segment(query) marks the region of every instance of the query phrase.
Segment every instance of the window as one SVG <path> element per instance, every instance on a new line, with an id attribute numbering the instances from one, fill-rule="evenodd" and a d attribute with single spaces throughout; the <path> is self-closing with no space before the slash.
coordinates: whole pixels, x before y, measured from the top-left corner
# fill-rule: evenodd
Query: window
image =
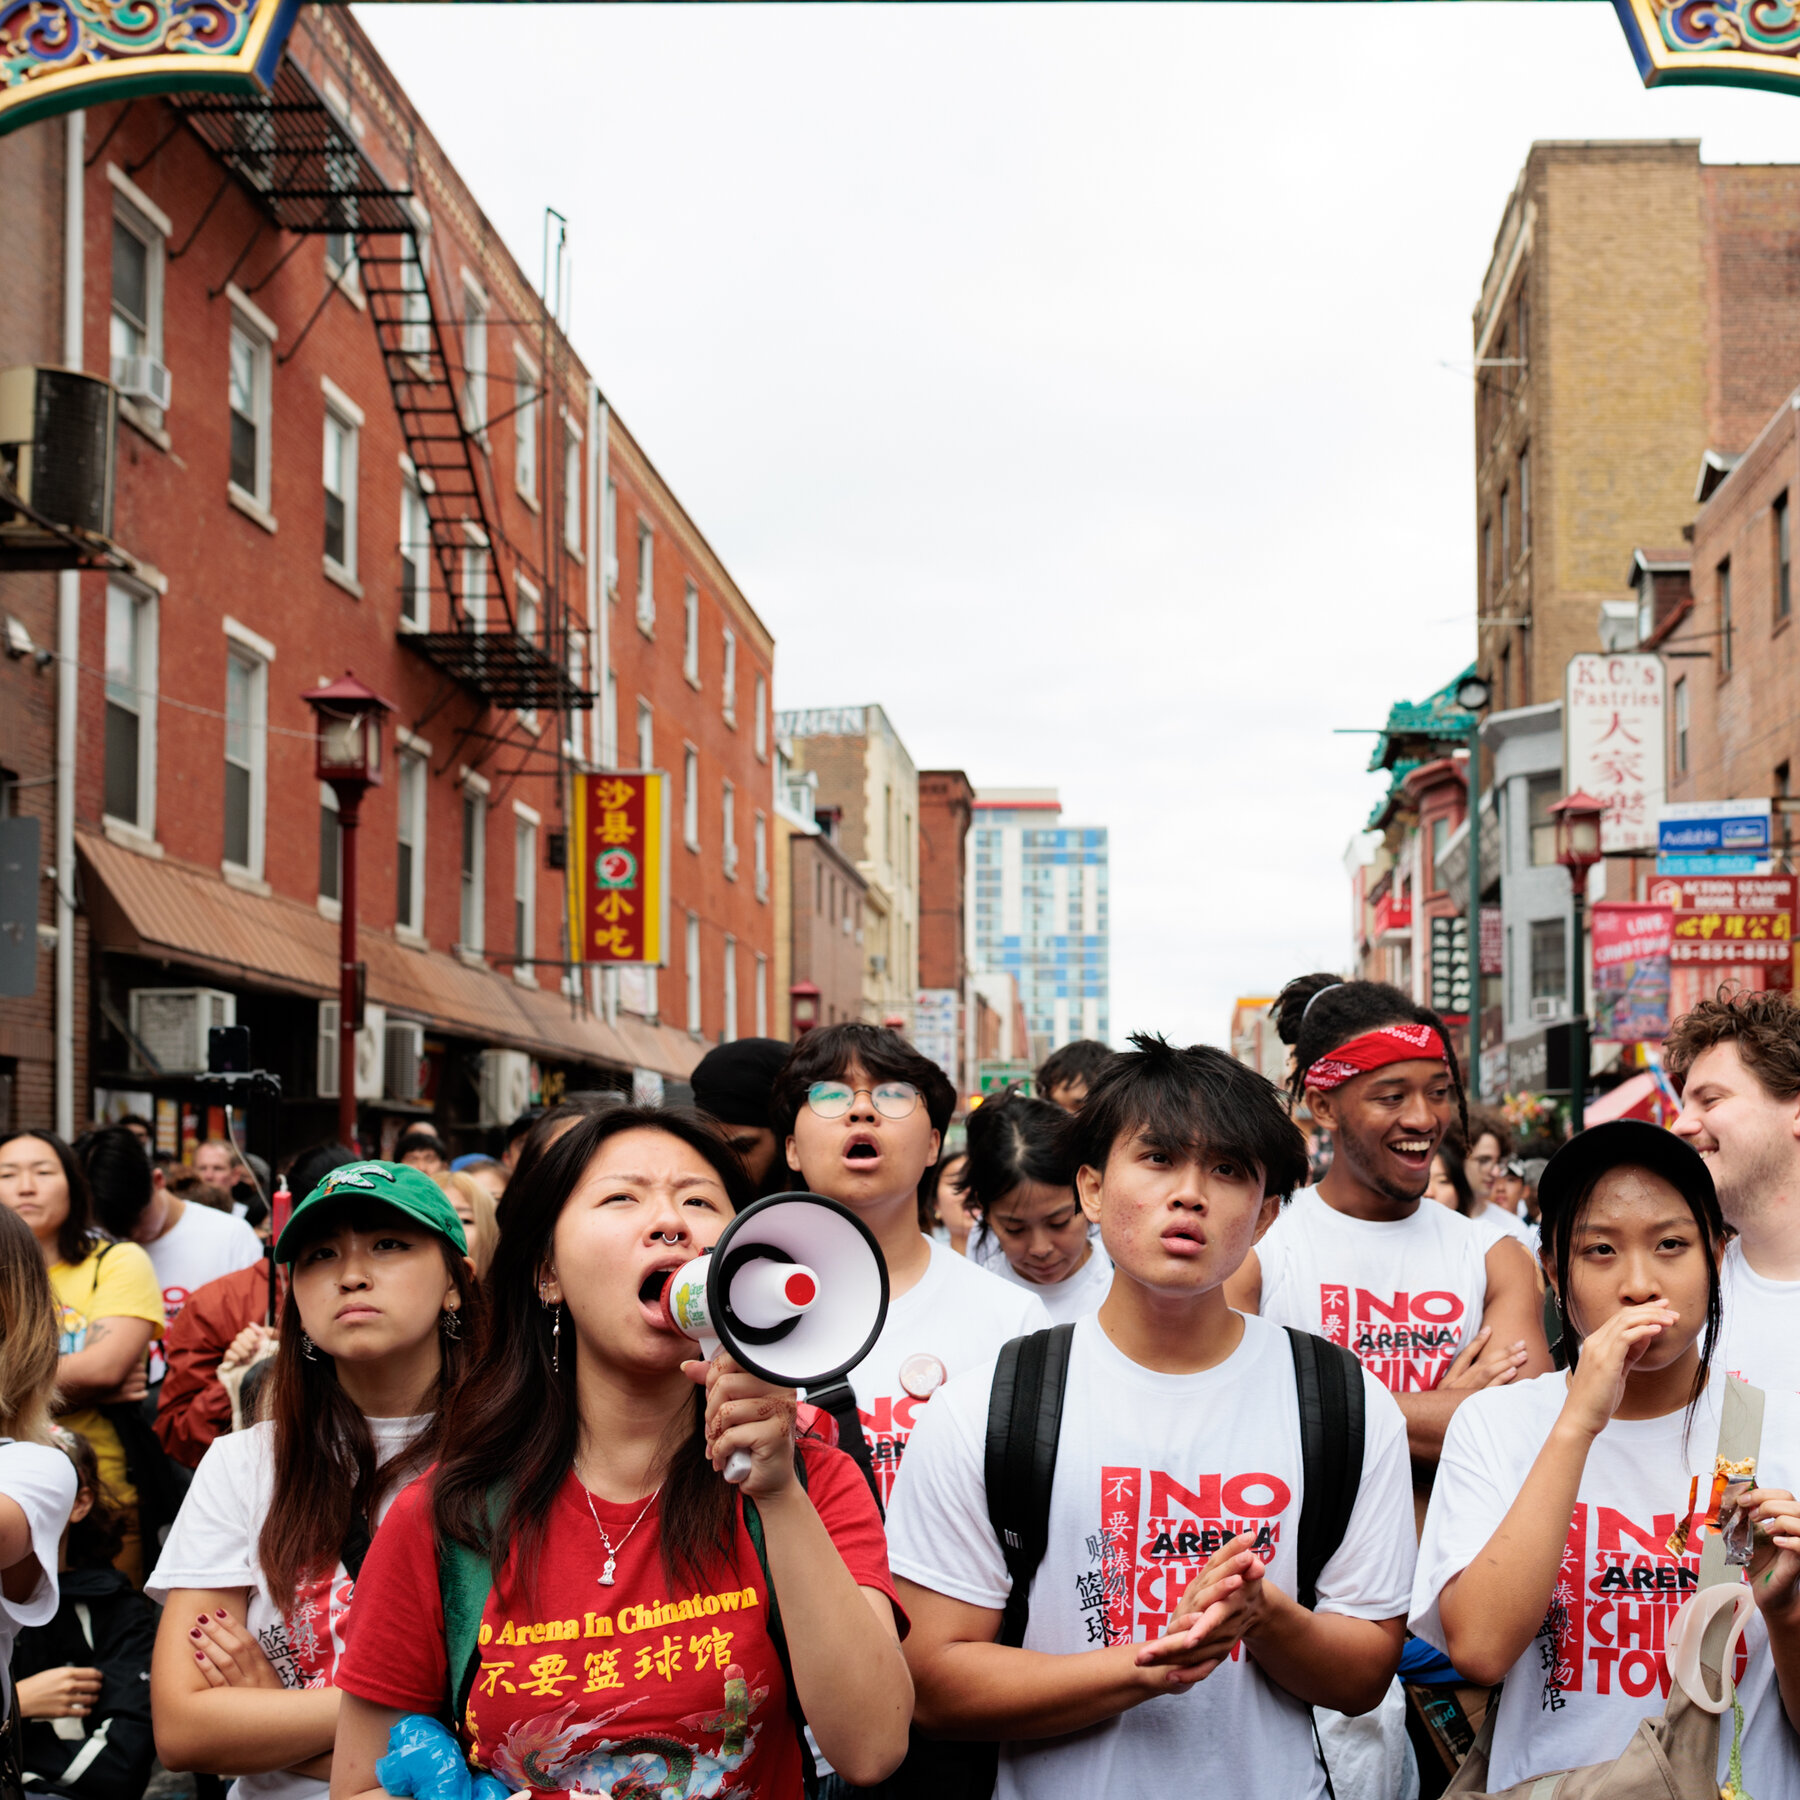
<path id="1" fill-rule="evenodd" d="M 515 384 L 513 425 L 515 441 L 515 485 L 521 495 L 536 505 L 538 494 L 538 414 L 540 375 L 536 366 L 522 349 L 514 346 Z"/>
<path id="2" fill-rule="evenodd" d="M 355 234 L 347 230 L 326 232 L 324 242 L 324 257 L 328 278 L 339 281 L 354 280 L 356 264 Z"/>
<path id="3" fill-rule="evenodd" d="M 486 297 L 465 273 L 463 292 L 464 416 L 468 430 L 479 435 L 485 435 L 488 418 L 487 395 L 487 328 L 488 306 Z"/>
<path id="4" fill-rule="evenodd" d="M 107 816 L 152 835 L 154 829 L 154 721 L 156 670 L 156 602 L 116 583 L 108 587 L 105 643 L 104 810 Z"/>
<path id="5" fill-rule="evenodd" d="M 619 572 L 617 530 L 617 486 L 609 477 L 605 484 L 602 508 L 603 585 L 608 598 L 617 598 Z"/>
<path id="6" fill-rule="evenodd" d="M 337 904 L 341 902 L 342 844 L 338 802 L 335 790 L 327 784 L 320 783 L 320 819 L 318 896 L 322 900 Z"/>
<path id="7" fill-rule="evenodd" d="M 1516 301 L 1515 318 L 1515 327 L 1517 342 L 1515 353 L 1522 370 L 1528 363 L 1529 302 L 1522 284 Z"/>
<path id="8" fill-rule="evenodd" d="M 636 615 L 638 626 L 647 635 L 653 635 L 655 622 L 654 569 L 654 540 L 652 530 L 648 524 L 640 520 L 638 526 L 638 581 Z"/>
<path id="9" fill-rule="evenodd" d="M 223 861 L 259 879 L 262 873 L 265 815 L 266 735 L 266 662 L 255 654 L 234 644 L 227 657 L 225 744 L 225 820 Z"/>
<path id="10" fill-rule="evenodd" d="M 1500 532 L 1500 566 L 1503 581 L 1512 566 L 1511 527 L 1511 487 L 1503 485 L 1500 493 L 1498 509 Z"/>
<path id="11" fill-rule="evenodd" d="M 1687 677 L 1677 678 L 1674 688 L 1673 700 L 1674 759 L 1676 776 L 1685 776 L 1689 770 L 1689 691 Z"/>
<path id="12" fill-rule="evenodd" d="M 577 693 L 586 691 L 586 633 L 578 628 L 569 630 L 567 635 L 566 668 L 571 687 Z M 584 711 L 570 706 L 566 711 L 564 748 L 567 755 L 577 762 L 583 761 L 587 753 L 582 722 L 587 715 Z"/>
<path id="13" fill-rule="evenodd" d="M 1774 502 L 1776 569 L 1775 598 L 1775 616 L 1778 621 L 1790 618 L 1792 610 L 1791 564 L 1791 544 L 1788 494 L 1785 490 Z"/>
<path id="14" fill-rule="evenodd" d="M 687 1030 L 697 1035 L 702 1029 L 700 947 L 700 922 L 697 915 L 690 912 L 686 919 L 685 957 Z"/>
<path id="15" fill-rule="evenodd" d="M 540 596 L 534 585 L 523 576 L 518 576 L 516 588 L 516 619 L 517 635 L 536 649 L 540 622 Z M 535 730 L 537 725 L 537 713 L 535 708 L 520 708 L 516 716 L 529 728 Z"/>
<path id="16" fill-rule="evenodd" d="M 479 953 L 485 948 L 485 826 L 487 810 L 487 792 L 485 786 L 477 785 L 477 778 L 464 776 L 461 800 L 461 835 L 459 943 L 466 952 Z"/>
<path id="17" fill-rule="evenodd" d="M 475 632 L 486 632 L 489 559 L 489 551 L 477 528 L 464 524 L 465 543 L 462 553 L 462 613 L 468 629 Z"/>
<path id="18" fill-rule="evenodd" d="M 724 943 L 723 966 L 723 1009 L 724 1015 L 722 1037 L 723 1042 L 733 1041 L 739 1036 L 738 1023 L 737 939 L 727 934 Z"/>
<path id="19" fill-rule="evenodd" d="M 753 856 L 755 897 L 760 902 L 766 902 L 769 894 L 769 870 L 767 836 L 767 822 L 765 814 L 758 810 L 753 819 Z"/>
<path id="20" fill-rule="evenodd" d="M 728 879 L 736 879 L 738 856 L 735 827 L 735 787 L 729 780 L 723 784 L 722 814 L 723 860 L 724 873 Z"/>
<path id="21" fill-rule="evenodd" d="M 769 1034 L 768 1008 L 767 957 L 759 952 L 755 958 L 753 1006 L 754 1010 L 754 1031 L 757 1036 L 766 1038 Z"/>
<path id="22" fill-rule="evenodd" d="M 637 744 L 638 768 L 649 771 L 655 767 L 654 749 L 653 709 L 649 701 L 639 698 L 637 713 Z"/>
<path id="23" fill-rule="evenodd" d="M 402 570 L 401 617 L 403 623 L 421 630 L 430 629 L 431 523 L 424 496 L 417 484 L 410 477 L 403 482 L 400 548 Z"/>
<path id="24" fill-rule="evenodd" d="M 266 338 L 234 311 L 229 348 L 230 455 L 229 476 L 231 485 L 266 510 L 269 499 L 269 440 L 270 346 Z"/>
<path id="25" fill-rule="evenodd" d="M 1734 667 L 1733 640 L 1734 629 L 1733 610 L 1732 575 L 1730 559 L 1726 558 L 1719 563 L 1717 573 L 1720 625 L 1720 665 L 1722 673 L 1729 674 Z"/>
<path id="26" fill-rule="evenodd" d="M 1430 854 L 1431 862 L 1430 891 L 1443 891 L 1444 885 L 1440 872 L 1441 861 L 1450 831 L 1449 819 L 1440 817 L 1433 822 L 1430 835 Z"/>
<path id="27" fill-rule="evenodd" d="M 577 556 L 581 555 L 583 540 L 581 465 L 582 461 L 582 434 L 572 421 L 564 420 L 563 506 L 563 534 L 565 549 Z"/>
<path id="28" fill-rule="evenodd" d="M 1530 965 L 1531 997 L 1535 1000 L 1548 998 L 1563 999 L 1567 992 L 1566 930 L 1563 919 L 1533 921 L 1530 927 Z"/>
<path id="29" fill-rule="evenodd" d="M 422 228 L 404 236 L 400 272 L 402 329 L 400 343 L 403 353 L 415 357 L 427 357 L 431 349 L 431 310 L 426 273 L 429 257 L 429 237 Z"/>
<path id="30" fill-rule="evenodd" d="M 1519 551 L 1521 556 L 1530 549 L 1531 531 L 1529 449 L 1520 449 L 1517 462 L 1517 478 L 1519 521 Z"/>
<path id="31" fill-rule="evenodd" d="M 397 782 L 396 926 L 418 933 L 423 931 L 423 905 L 427 776 L 427 758 L 415 748 L 402 747 L 397 754 Z"/>
<path id="32" fill-rule="evenodd" d="M 1510 709 L 1512 688 L 1511 677 L 1511 647 L 1510 642 L 1502 647 L 1499 662 L 1499 698 L 1500 710 L 1505 711 Z"/>
<path id="33" fill-rule="evenodd" d="M 337 572 L 354 577 L 356 559 L 358 423 L 328 403 L 324 424 L 324 556 Z"/>
<path id="34" fill-rule="evenodd" d="M 685 586 L 684 609 L 683 673 L 688 682 L 696 688 L 700 687 L 699 654 L 699 597 L 697 587 L 690 581 Z"/>
<path id="35" fill-rule="evenodd" d="M 726 725 L 736 728 L 736 661 L 737 641 L 733 629 L 726 628 L 723 635 L 722 713 Z"/>
<path id="36" fill-rule="evenodd" d="M 535 816 L 528 816 L 515 802 L 514 953 L 519 960 L 515 967 L 515 974 L 530 979 L 530 960 L 535 956 L 534 905 L 538 821 Z"/>
<path id="37" fill-rule="evenodd" d="M 695 749 L 689 745 L 684 752 L 683 824 L 684 841 L 690 849 L 698 851 L 700 847 L 699 829 L 698 757 Z"/>
<path id="38" fill-rule="evenodd" d="M 1484 599 L 1491 603 L 1495 596 L 1497 588 L 1496 572 L 1494 556 L 1494 532 L 1491 520 L 1482 525 L 1481 546 L 1483 593 Z"/>
<path id="39" fill-rule="evenodd" d="M 602 766 L 612 768 L 619 767 L 618 740 L 618 695 L 616 670 L 609 668 L 604 671 L 602 692 L 601 749 Z"/>
<path id="40" fill-rule="evenodd" d="M 110 346 L 112 379 L 120 386 L 142 392 L 148 370 L 129 366 L 136 358 L 160 364 L 163 357 L 163 287 L 166 244 L 161 230 L 141 211 L 119 195 L 114 202 Z M 143 398 L 134 398 L 134 404 L 145 405 Z"/>
<path id="41" fill-rule="evenodd" d="M 1549 866 L 1555 863 L 1555 821 L 1549 809 L 1560 799 L 1561 778 L 1554 774 L 1531 776 L 1527 784 L 1528 820 L 1531 866 Z"/>
<path id="42" fill-rule="evenodd" d="M 767 686 L 765 677 L 758 672 L 754 685 L 755 716 L 753 722 L 753 743 L 755 753 L 759 760 L 766 760 L 768 751 Z"/>

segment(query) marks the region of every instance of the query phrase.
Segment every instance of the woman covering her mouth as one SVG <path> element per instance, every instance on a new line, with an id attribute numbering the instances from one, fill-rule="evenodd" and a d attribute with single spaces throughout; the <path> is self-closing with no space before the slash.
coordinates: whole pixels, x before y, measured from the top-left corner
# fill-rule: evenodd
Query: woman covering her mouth
<path id="1" fill-rule="evenodd" d="M 366 1160 L 334 1168 L 296 1207 L 274 1251 L 292 1270 L 263 1422 L 217 1439 L 203 1458 L 146 1591 L 165 1606 L 152 1665 L 151 1688 L 158 1752 L 168 1768 L 237 1774 L 230 1800 L 324 1800 L 341 1704 L 337 1683 L 347 1621 L 370 1537 L 400 1490 L 441 1453 L 445 1398 L 480 1338 L 480 1298 L 461 1222 L 443 1191 L 417 1168 Z"/>
<path id="2" fill-rule="evenodd" d="M 369 1554 L 357 1631 L 339 1676 L 345 1698 L 332 1787 L 339 1800 L 380 1795 L 375 1765 L 404 1713 L 454 1717 L 471 1762 L 519 1791 L 641 1797 L 649 1767 L 665 1800 L 696 1800 L 725 1791 L 796 1800 L 805 1787 L 802 1713 L 826 1758 L 856 1787 L 884 1780 L 903 1755 L 912 1709 L 880 1519 L 860 1472 L 845 1453 L 796 1436 L 796 1395 L 748 1375 L 724 1352 L 705 1364 L 665 1317 L 661 1297 L 669 1272 L 707 1251 L 753 1191 L 740 1159 L 709 1119 L 687 1110 L 623 1107 L 577 1123 L 508 1185 L 490 1277 L 495 1329 L 457 1398 L 438 1471 L 402 1496 Z M 486 1582 L 480 1625 L 451 1647 L 439 1581 L 438 1545 L 460 1545 Z M 753 1462 L 741 1488 L 720 1473 L 739 1449 Z"/>

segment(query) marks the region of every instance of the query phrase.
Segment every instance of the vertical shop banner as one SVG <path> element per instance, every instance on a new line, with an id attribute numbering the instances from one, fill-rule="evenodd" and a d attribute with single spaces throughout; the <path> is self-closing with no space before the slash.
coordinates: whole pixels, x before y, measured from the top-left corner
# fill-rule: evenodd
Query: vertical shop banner
<path id="1" fill-rule="evenodd" d="M 1673 908 L 1663 904 L 1599 903 L 1592 910 L 1591 934 L 1593 969 L 1593 1037 L 1597 1040 L 1631 1043 L 1662 1040 L 1669 1026 L 1670 976 L 1674 921 Z"/>
<path id="2" fill-rule="evenodd" d="M 1649 885 L 1649 899 L 1672 908 L 1674 921 L 1672 937 L 1671 1014 L 1676 1017 L 1723 986 L 1745 990 L 1792 990 L 1797 878 L 1791 875 L 1656 877 Z"/>
<path id="3" fill-rule="evenodd" d="M 1604 801 L 1602 848 L 1605 853 L 1655 849 L 1665 786 L 1665 673 L 1662 658 L 1654 654 L 1581 654 L 1571 658 L 1566 668 L 1564 787 L 1568 795 L 1582 790 Z"/>
<path id="4" fill-rule="evenodd" d="M 570 910 L 575 959 L 584 963 L 662 966 L 667 960 L 669 821 L 669 777 L 660 770 L 578 775 L 573 782 L 572 852 L 569 858 Z"/>
<path id="5" fill-rule="evenodd" d="M 959 994 L 956 989 L 918 989 L 915 994 L 911 1038 L 916 1050 L 939 1065 L 954 1086 L 959 1086 L 958 1031 Z"/>

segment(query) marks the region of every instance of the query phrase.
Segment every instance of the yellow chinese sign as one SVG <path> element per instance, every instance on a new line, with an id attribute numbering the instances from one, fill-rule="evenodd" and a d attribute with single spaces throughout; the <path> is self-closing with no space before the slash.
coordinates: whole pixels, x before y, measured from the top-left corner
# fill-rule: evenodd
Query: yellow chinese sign
<path id="1" fill-rule="evenodd" d="M 577 960 L 593 963 L 662 965 L 667 960 L 668 776 L 660 771 L 584 774 L 574 781 L 572 847 L 569 860 L 570 916 L 576 926 Z"/>

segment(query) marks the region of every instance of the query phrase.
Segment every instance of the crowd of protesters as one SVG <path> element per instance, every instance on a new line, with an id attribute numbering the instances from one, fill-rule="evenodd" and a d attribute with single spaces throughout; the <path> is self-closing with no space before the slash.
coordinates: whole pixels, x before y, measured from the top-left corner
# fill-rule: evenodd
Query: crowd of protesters
<path id="1" fill-rule="evenodd" d="M 1321 974 L 1291 981 L 1273 1008 L 1290 1067 L 1282 1088 L 1212 1047 L 1063 1045 L 1028 1084 L 963 1108 L 947 1076 L 894 1029 L 852 1023 L 717 1046 L 693 1071 L 691 1107 L 589 1095 L 526 1114 L 484 1153 L 456 1155 L 423 1123 L 380 1161 L 328 1142 L 291 1157 L 280 1184 L 227 1139 L 159 1160 L 145 1120 L 0 1139 L 0 1799 L 136 1800 L 167 1771 L 232 1800 L 475 1800 L 527 1793 L 632 1800 L 846 1799 L 1045 1800 L 1176 1788 L 1317 1800 L 1428 1800 L 1437 1793 L 1800 1800 L 1800 1009 L 1784 993 L 1722 994 L 1675 1021 L 1660 1058 L 1682 1108 L 1671 1128 L 1623 1121 L 1540 1142 L 1470 1101 L 1445 1023 L 1391 986 Z M 664 1288 L 750 1205 L 783 1192 L 816 1195 L 853 1215 L 884 1272 L 885 1313 L 843 1373 L 798 1393 L 675 1330 Z"/>

